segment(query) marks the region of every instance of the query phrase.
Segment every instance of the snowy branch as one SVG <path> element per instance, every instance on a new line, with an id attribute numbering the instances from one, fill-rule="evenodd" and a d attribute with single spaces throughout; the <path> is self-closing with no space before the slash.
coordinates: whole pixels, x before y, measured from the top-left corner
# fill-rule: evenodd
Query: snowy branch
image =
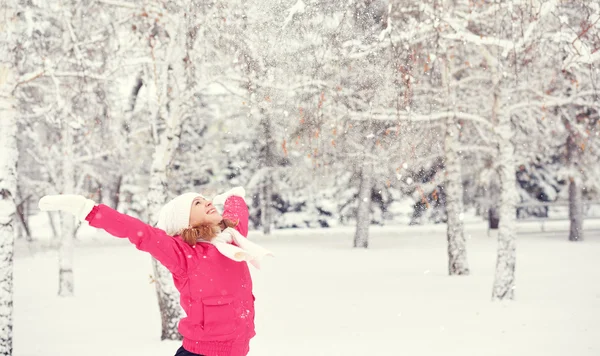
<path id="1" fill-rule="evenodd" d="M 469 145 L 461 145 L 460 148 L 461 151 L 478 151 L 487 153 L 490 155 L 494 157 L 498 154 L 498 150 L 494 148 L 490 147 L 481 146 Z"/>
<path id="2" fill-rule="evenodd" d="M 109 150 L 84 156 L 78 157 L 74 159 L 74 163 L 80 163 L 97 160 L 106 156 L 109 156 L 115 153 L 117 149 L 113 149 Z"/>
<path id="3" fill-rule="evenodd" d="M 494 126 L 490 121 L 481 116 L 458 111 L 444 111 L 434 112 L 430 114 L 420 114 L 403 112 L 399 113 L 395 111 L 390 111 L 387 113 L 382 113 L 378 112 L 370 113 L 350 113 L 349 115 L 352 120 L 364 120 L 367 118 L 372 118 L 373 120 L 384 121 L 397 121 L 420 122 L 436 121 L 452 117 L 477 123 L 489 128 L 493 128 Z"/>
<path id="4" fill-rule="evenodd" d="M 44 160 L 40 159 L 37 155 L 32 149 L 28 148 L 27 151 L 32 158 L 39 164 L 44 167 L 45 167 L 46 172 L 49 176 L 51 184 L 57 185 L 58 181 L 53 168 L 49 165 L 49 160 Z"/>
<path id="5" fill-rule="evenodd" d="M 29 73 L 26 74 L 22 76 L 17 80 L 15 88 L 21 85 L 25 84 L 34 80 L 44 75 L 45 74 L 45 70 L 37 70 L 37 71 Z"/>
<path id="6" fill-rule="evenodd" d="M 112 6 L 121 7 L 134 10 L 139 10 L 139 5 L 134 4 L 126 1 L 112 0 L 97 0 L 98 3 Z"/>

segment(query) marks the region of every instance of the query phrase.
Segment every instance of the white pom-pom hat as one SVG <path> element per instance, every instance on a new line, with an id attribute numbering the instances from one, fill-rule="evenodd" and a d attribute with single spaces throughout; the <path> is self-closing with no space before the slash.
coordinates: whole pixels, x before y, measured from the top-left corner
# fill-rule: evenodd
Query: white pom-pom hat
<path id="1" fill-rule="evenodd" d="M 158 228 L 165 231 L 168 235 L 173 236 L 180 235 L 183 230 L 189 227 L 190 213 L 193 201 L 198 197 L 206 199 L 203 195 L 193 192 L 189 192 L 180 195 L 170 201 L 164 206 L 161 208 L 156 226 Z"/>

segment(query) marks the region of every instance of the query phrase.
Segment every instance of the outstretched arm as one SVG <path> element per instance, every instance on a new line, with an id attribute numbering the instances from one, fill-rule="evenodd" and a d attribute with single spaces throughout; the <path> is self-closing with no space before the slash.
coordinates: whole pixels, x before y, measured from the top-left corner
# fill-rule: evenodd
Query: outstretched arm
<path id="1" fill-rule="evenodd" d="M 127 238 L 140 250 L 148 252 L 160 262 L 175 275 L 183 275 L 187 270 L 190 259 L 186 258 L 186 250 L 191 248 L 181 240 L 171 237 L 161 230 L 153 227 L 135 218 L 118 212 L 105 205 L 97 205 L 92 201 L 82 196 L 76 195 L 50 195 L 42 198 L 39 203 L 40 210 L 49 211 L 64 211 L 74 214 L 80 221 L 87 220 L 91 226 L 102 229 L 114 236 L 122 238 Z"/>
<path id="2" fill-rule="evenodd" d="M 166 267 L 169 271 L 175 275 L 182 275 L 186 273 L 191 259 L 187 258 L 191 251 L 185 251 L 191 247 L 180 239 L 168 235 L 162 230 L 151 226 L 133 217 L 120 213 L 105 205 L 100 204 L 94 207 L 86 219 L 91 226 L 103 229 L 113 236 L 121 238 L 128 238 L 138 249 L 149 253 Z"/>

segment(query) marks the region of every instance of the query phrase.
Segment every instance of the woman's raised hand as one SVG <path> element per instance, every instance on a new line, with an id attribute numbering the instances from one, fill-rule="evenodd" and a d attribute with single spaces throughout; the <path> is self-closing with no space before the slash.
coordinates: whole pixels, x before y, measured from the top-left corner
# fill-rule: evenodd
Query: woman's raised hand
<path id="1" fill-rule="evenodd" d="M 245 190 L 243 187 L 239 186 L 232 189 L 224 193 L 218 195 L 213 198 L 212 203 L 216 205 L 220 205 L 224 204 L 227 198 L 231 196 L 239 196 L 245 199 Z"/>
<path id="2" fill-rule="evenodd" d="M 72 214 L 81 221 L 84 221 L 87 216 L 95 206 L 95 202 L 80 195 L 66 194 L 61 195 L 47 195 L 41 198 L 38 205 L 40 210 L 45 211 L 64 211 Z"/>

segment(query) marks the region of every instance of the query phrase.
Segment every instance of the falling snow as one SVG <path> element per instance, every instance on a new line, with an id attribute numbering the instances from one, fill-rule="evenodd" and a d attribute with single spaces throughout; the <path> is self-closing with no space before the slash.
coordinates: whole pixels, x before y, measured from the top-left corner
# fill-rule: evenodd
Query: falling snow
<path id="1" fill-rule="evenodd" d="M 225 3 L 206 1 L 111 0 L 58 2 L 5 0 L 0 12 L 0 291 L 0 355 L 12 354 L 12 254 L 14 241 L 26 255 L 16 262 L 15 355 L 64 354 L 68 343 L 75 354 L 116 354 L 115 345 L 140 346 L 147 355 L 174 353 L 173 342 L 151 343 L 151 338 L 178 339 L 176 325 L 181 316 L 170 273 L 159 263 L 125 258 L 117 243 L 82 248 L 80 237 L 93 235 L 88 226 L 63 214 L 39 212 L 38 199 L 47 194 L 77 194 L 154 225 L 162 204 L 183 192 L 198 192 L 211 197 L 237 185 L 245 187 L 251 225 L 278 257 L 259 273 L 258 329 L 255 355 L 336 354 L 467 354 L 586 355 L 599 354 L 593 302 L 597 300 L 595 254 L 600 202 L 600 6 L 597 1 L 393 1 L 232 0 Z M 169 333 L 157 336 L 156 292 Z M 528 235 L 521 229 L 526 223 L 546 229 L 556 223 L 562 228 Z M 133 230 L 128 237 L 143 241 L 146 233 Z M 515 301 L 512 306 L 491 303 L 491 299 Z M 151 271 L 152 285 L 142 285 Z M 348 249 L 367 249 L 357 256 Z M 120 298 L 136 295 L 129 303 Z"/>

